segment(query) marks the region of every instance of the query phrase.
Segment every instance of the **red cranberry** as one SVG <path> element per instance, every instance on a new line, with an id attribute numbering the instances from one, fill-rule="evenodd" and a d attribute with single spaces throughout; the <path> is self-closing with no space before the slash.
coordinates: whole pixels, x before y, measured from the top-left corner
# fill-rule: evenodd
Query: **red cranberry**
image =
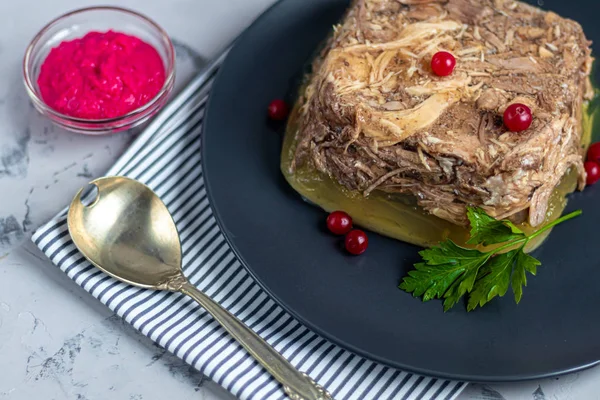
<path id="1" fill-rule="evenodd" d="M 276 99 L 271 102 L 268 107 L 268 115 L 272 120 L 281 121 L 285 120 L 289 113 L 289 107 L 284 101 L 280 99 Z"/>
<path id="2" fill-rule="evenodd" d="M 456 65 L 456 60 L 454 56 L 448 52 L 442 51 L 436 53 L 432 58 L 431 63 L 431 67 L 434 73 L 439 76 L 446 76 L 451 75 Z"/>
<path id="3" fill-rule="evenodd" d="M 587 173 L 587 181 L 586 181 L 588 185 L 592 185 L 599 181 L 600 179 L 600 166 L 597 162 L 593 161 L 588 161 L 583 164 Z"/>
<path id="4" fill-rule="evenodd" d="M 349 232 L 352 228 L 352 220 L 350 216 L 346 213 L 342 211 L 335 211 L 330 214 L 327 218 L 327 226 L 329 230 L 333 233 L 337 235 L 344 235 Z"/>
<path id="5" fill-rule="evenodd" d="M 368 239 L 367 235 L 363 231 L 355 229 L 350 231 L 345 238 L 345 247 L 348 252 L 354 255 L 359 255 L 363 253 L 367 250 L 368 244 Z"/>
<path id="6" fill-rule="evenodd" d="M 516 103 L 511 105 L 505 110 L 504 115 L 504 124 L 510 131 L 515 132 L 520 132 L 528 129 L 532 122 L 532 116 L 531 109 L 527 106 L 523 104 Z"/>
<path id="7" fill-rule="evenodd" d="M 588 151 L 587 156 L 587 161 L 593 161 L 599 163 L 600 163 L 600 142 L 591 145 Z"/>

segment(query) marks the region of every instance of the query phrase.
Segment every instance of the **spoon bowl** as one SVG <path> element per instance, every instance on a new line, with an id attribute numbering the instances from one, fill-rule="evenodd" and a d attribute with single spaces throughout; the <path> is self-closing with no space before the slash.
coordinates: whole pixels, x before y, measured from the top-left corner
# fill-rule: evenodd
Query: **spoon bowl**
<path id="1" fill-rule="evenodd" d="M 89 184 L 97 188 L 97 197 L 87 206 L 82 202 L 83 189 L 78 192 L 71 204 L 68 214 L 68 227 L 77 247 L 91 263 L 106 273 L 118 279 L 133 285 L 150 289 L 164 290 L 169 289 L 169 283 L 183 276 L 181 269 L 181 246 L 176 226 L 166 206 L 148 187 L 137 181 L 122 177 L 99 178 Z"/>
<path id="2" fill-rule="evenodd" d="M 176 226 L 166 206 L 152 190 L 140 182 L 124 177 L 104 177 L 89 183 L 97 188 L 96 197 L 88 204 L 82 190 L 77 193 L 72 202 L 67 217 L 68 230 L 73 241 L 82 254 L 95 266 L 109 275 L 126 283 L 148 289 L 180 292 L 193 298 L 207 311 L 268 371 L 279 381 L 290 398 L 294 400 L 331 400 L 329 393 L 305 374 L 300 372 L 258 335 L 208 296 L 200 291 L 185 278 L 181 265 L 182 257 L 181 246 Z"/>

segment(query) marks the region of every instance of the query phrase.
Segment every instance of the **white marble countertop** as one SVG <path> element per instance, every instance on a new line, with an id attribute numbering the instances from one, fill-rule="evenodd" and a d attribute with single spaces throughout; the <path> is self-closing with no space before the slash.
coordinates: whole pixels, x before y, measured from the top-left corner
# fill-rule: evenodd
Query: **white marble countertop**
<path id="1" fill-rule="evenodd" d="M 213 400 L 233 399 L 231 395 L 132 329 L 72 282 L 46 259 L 29 240 L 32 230 L 49 219 L 69 202 L 75 191 L 93 177 L 101 176 L 135 137 L 126 133 L 108 137 L 86 137 L 65 132 L 53 127 L 31 107 L 21 81 L 21 59 L 26 45 L 41 26 L 57 15 L 74 8 L 95 4 L 94 0 L 22 0 L 18 1 L 0 0 L 0 218 L 0 400 L 56 399 L 91 400 L 95 399 L 136 400 L 165 398 Z M 177 43 L 178 88 L 208 59 L 213 57 L 274 0 L 123 0 L 107 2 L 136 9 L 152 17 L 164 26 Z M 548 380 L 515 384 L 470 385 L 460 398 L 464 400 L 535 400 L 600 399 L 600 369 L 593 369 L 577 374 Z"/>

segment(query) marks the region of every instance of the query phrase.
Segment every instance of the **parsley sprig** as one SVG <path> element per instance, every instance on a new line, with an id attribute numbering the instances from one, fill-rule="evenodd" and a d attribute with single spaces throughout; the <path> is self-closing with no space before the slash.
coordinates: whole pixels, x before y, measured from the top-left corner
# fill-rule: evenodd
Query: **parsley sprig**
<path id="1" fill-rule="evenodd" d="M 511 285 L 516 303 L 520 303 L 523 293 L 523 287 L 527 285 L 527 273 L 536 275 L 540 261 L 523 251 L 530 241 L 557 225 L 581 215 L 581 210 L 566 215 L 530 234 L 524 232 L 508 220 L 499 221 L 488 215 L 480 208 L 468 208 L 468 218 L 471 225 L 470 238 L 467 244 L 476 245 L 500 245 L 489 251 L 483 251 L 461 247 L 449 239 L 436 246 L 419 252 L 424 261 L 414 265 L 415 269 L 410 271 L 399 286 L 402 290 L 412 293 L 414 297 L 422 297 L 423 301 L 435 299 L 443 299 L 444 310 L 448 312 L 464 295 L 468 297 L 467 310 L 471 311 L 486 304 L 496 297 L 504 296 Z"/>

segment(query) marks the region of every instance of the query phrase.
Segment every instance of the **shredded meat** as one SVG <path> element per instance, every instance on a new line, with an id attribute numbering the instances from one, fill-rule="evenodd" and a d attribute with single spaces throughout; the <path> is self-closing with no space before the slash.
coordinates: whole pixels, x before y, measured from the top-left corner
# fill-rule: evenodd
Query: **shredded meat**
<path id="1" fill-rule="evenodd" d="M 513 0 L 356 0 L 314 64 L 313 73 L 299 101 L 300 112 L 294 168 L 308 163 L 351 190 L 369 195 L 373 190 L 413 194 L 420 206 L 432 214 L 457 224 L 466 224 L 466 205 L 482 206 L 491 216 L 521 221 L 527 219 L 534 227 L 544 222 L 551 193 L 567 170 L 575 167 L 579 172 L 581 189 L 585 183 L 581 144 L 583 103 L 593 95 L 589 79 L 592 62 L 590 44 L 578 23 Z M 502 114 L 508 105 L 517 102 L 527 104 L 534 112 L 534 121 L 528 130 L 518 133 L 508 132 L 502 123 Z M 457 66 L 452 76 L 441 78 L 433 75 L 428 64 L 432 55 L 441 50 L 453 52 L 457 59 Z"/>

